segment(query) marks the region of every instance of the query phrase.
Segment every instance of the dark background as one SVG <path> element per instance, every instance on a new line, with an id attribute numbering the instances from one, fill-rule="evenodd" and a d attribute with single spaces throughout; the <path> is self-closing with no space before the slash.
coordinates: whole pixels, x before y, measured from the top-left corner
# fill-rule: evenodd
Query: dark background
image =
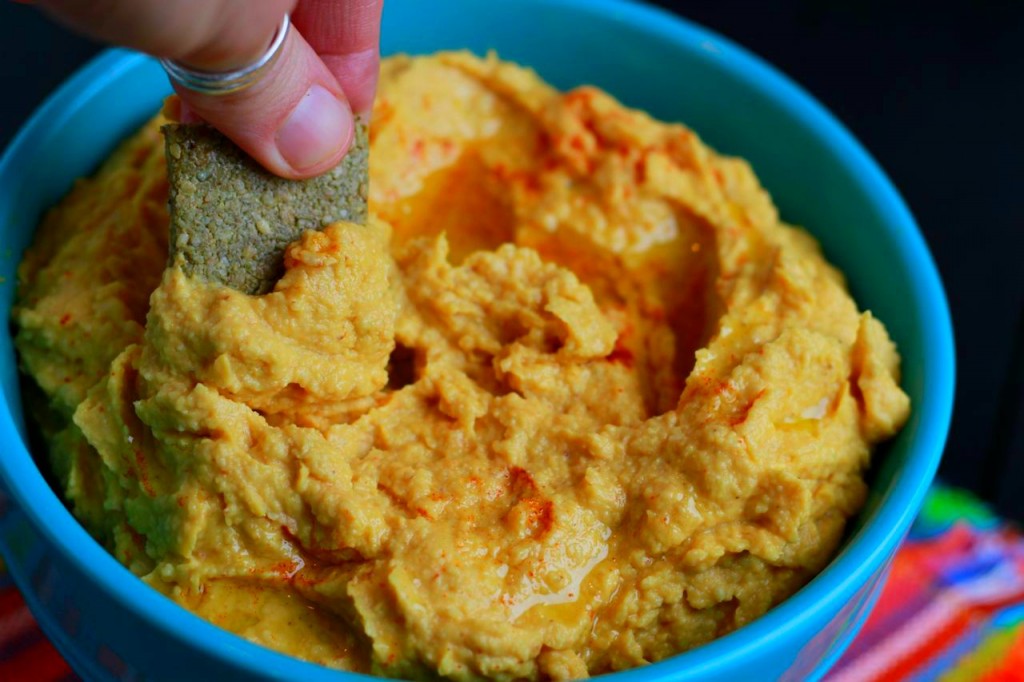
<path id="1" fill-rule="evenodd" d="M 839 117 L 875 156 L 903 194 L 915 214 L 938 262 L 951 304 L 957 341 L 958 381 L 953 423 L 941 474 L 948 482 L 972 488 L 997 504 L 1000 511 L 1024 521 L 1024 132 L 1024 2 L 1018 0 L 915 3 L 838 0 L 811 0 L 684 2 L 662 0 L 655 2 L 723 34 L 759 54 L 807 88 Z M 0 147 L 5 146 L 35 107 L 73 70 L 98 51 L 99 46 L 57 28 L 27 6 L 0 0 Z"/>

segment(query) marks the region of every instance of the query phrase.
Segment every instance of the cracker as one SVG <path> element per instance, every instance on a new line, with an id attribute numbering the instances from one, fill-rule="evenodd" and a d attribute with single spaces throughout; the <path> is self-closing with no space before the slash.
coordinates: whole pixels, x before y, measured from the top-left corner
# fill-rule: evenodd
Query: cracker
<path id="1" fill-rule="evenodd" d="M 318 229 L 336 221 L 367 222 L 368 140 L 366 123 L 359 121 L 351 149 L 336 169 L 312 179 L 298 181 L 284 179 L 273 175 L 211 126 L 175 124 L 163 126 L 168 170 L 170 225 L 170 263 L 179 258 L 186 274 L 216 282 L 251 295 L 269 292 L 282 273 L 285 248 L 307 230 Z"/>

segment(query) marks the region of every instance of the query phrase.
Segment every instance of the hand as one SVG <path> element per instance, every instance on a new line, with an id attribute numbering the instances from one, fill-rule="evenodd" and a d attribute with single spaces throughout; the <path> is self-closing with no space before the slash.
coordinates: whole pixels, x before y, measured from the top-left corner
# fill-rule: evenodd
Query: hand
<path id="1" fill-rule="evenodd" d="M 263 54 L 286 13 L 291 13 L 292 26 L 278 59 L 258 81 L 242 91 L 225 95 L 206 95 L 176 87 L 186 117 L 200 118 L 215 126 L 269 170 L 283 177 L 308 178 L 333 168 L 348 150 L 354 131 L 353 115 L 370 113 L 376 88 L 379 63 L 379 27 L 383 0 L 36 0 L 36 4 L 64 23 L 91 36 L 179 62 L 198 70 L 221 71 L 247 65 Z"/>

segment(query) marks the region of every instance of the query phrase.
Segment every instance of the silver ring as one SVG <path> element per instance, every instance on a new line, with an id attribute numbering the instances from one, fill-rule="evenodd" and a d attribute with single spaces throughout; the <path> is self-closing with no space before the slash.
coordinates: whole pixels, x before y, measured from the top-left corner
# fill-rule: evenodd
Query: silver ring
<path id="1" fill-rule="evenodd" d="M 237 92 L 246 88 L 254 83 L 274 64 L 280 53 L 291 24 L 289 17 L 286 13 L 269 47 L 263 55 L 250 64 L 234 70 L 219 72 L 196 69 L 187 66 L 176 60 L 164 59 L 159 61 L 173 83 L 189 90 L 209 95 L 222 95 Z"/>

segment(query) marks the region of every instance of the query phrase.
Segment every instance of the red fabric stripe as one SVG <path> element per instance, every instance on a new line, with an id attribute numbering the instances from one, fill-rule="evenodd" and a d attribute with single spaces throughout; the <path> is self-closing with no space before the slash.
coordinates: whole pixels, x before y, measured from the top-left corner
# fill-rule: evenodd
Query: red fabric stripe
<path id="1" fill-rule="evenodd" d="M 0 660 L 0 680 L 10 680 L 14 681 L 29 680 L 36 682 L 51 682 L 68 678 L 73 672 L 52 645 L 44 638 L 8 660 Z"/>
<path id="2" fill-rule="evenodd" d="M 0 616 L 0 658 L 5 658 L 16 654 L 20 648 L 43 636 L 27 606 L 17 611 Z"/>
<path id="3" fill-rule="evenodd" d="M 4 590 L 0 590 L 0 619 L 7 614 L 24 608 L 24 602 L 17 590 L 12 587 Z"/>
<path id="4" fill-rule="evenodd" d="M 13 587 L 5 590 L 0 590 L 0 680 L 43 682 L 53 682 L 69 679 L 73 672 L 50 642 L 44 638 L 21 595 Z"/>

